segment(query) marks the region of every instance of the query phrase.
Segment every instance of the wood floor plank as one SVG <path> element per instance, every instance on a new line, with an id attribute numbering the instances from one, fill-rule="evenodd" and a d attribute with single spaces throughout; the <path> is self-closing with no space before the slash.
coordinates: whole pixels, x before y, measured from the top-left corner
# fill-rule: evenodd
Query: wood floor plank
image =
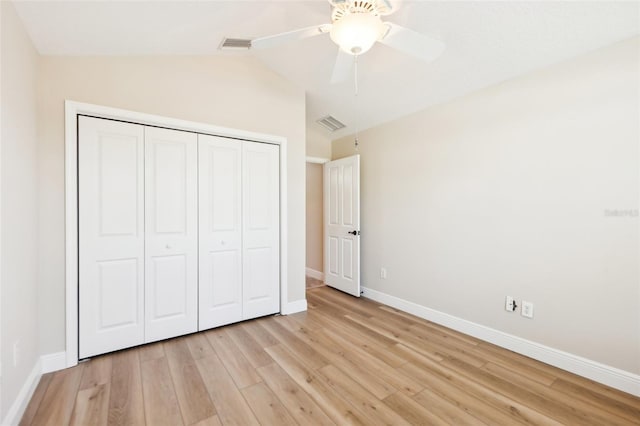
<path id="1" fill-rule="evenodd" d="M 84 367 L 84 364 L 80 364 L 76 367 L 58 371 L 53 376 L 48 386 L 32 422 L 35 425 L 52 426 L 65 425 L 69 423 L 79 387 L 80 382 Z"/>
<path id="2" fill-rule="evenodd" d="M 435 415 L 445 420 L 448 424 L 461 426 L 466 425 L 485 425 L 485 423 L 474 417 L 462 409 L 452 404 L 447 400 L 442 398 L 430 389 L 427 388 L 420 393 L 412 397 L 416 402 L 429 410 Z"/>
<path id="3" fill-rule="evenodd" d="M 339 396 L 333 389 L 329 387 L 324 378 L 318 376 L 304 364 L 302 363 L 282 345 L 276 345 L 266 349 L 281 368 L 306 392 L 315 400 L 329 417 L 338 425 L 364 425 L 368 424 L 366 417 L 359 410 Z"/>
<path id="4" fill-rule="evenodd" d="M 377 310 L 377 306 L 373 304 L 369 305 L 369 300 L 357 298 L 341 293 L 330 288 L 324 288 L 314 293 L 315 297 L 322 298 L 323 302 L 328 304 L 335 308 L 348 313 L 360 315 L 364 317 L 369 317 Z"/>
<path id="5" fill-rule="evenodd" d="M 304 342 L 293 333 L 274 320 L 263 322 L 261 325 L 266 329 L 293 353 L 297 355 L 301 360 L 315 370 L 328 364 L 328 361 L 314 349 Z"/>
<path id="6" fill-rule="evenodd" d="M 398 425 L 409 425 L 409 423 L 389 407 L 364 388 L 344 374 L 338 369 L 332 365 L 328 365 L 317 371 L 328 381 L 330 386 L 346 400 L 359 409 L 369 420 L 373 424 Z"/>
<path id="7" fill-rule="evenodd" d="M 411 337 L 407 338 L 406 335 L 401 336 L 400 334 L 386 328 L 373 323 L 368 319 L 351 315 L 347 315 L 346 318 L 354 323 L 358 324 L 375 332 L 383 335 L 392 341 L 390 347 L 397 345 L 399 343 L 436 360 L 440 361 L 447 358 L 447 354 L 440 352 L 437 347 L 417 342 L 416 342 Z"/>
<path id="8" fill-rule="evenodd" d="M 448 401 L 452 405 L 458 407 L 486 424 L 515 424 L 519 422 L 525 424 L 520 418 L 516 418 L 507 413 L 503 410 L 480 399 L 472 392 L 466 392 L 466 388 L 457 387 L 449 381 L 436 374 L 422 374 L 422 372 L 417 373 L 413 369 L 413 373 L 418 376 L 429 390 L 444 400 Z"/>
<path id="9" fill-rule="evenodd" d="M 380 305 L 377 307 L 381 310 L 392 314 L 391 318 L 402 319 L 408 321 L 407 324 L 414 326 L 423 327 L 436 333 L 444 337 L 448 336 L 457 340 L 463 341 L 471 345 L 476 346 L 483 341 L 481 340 L 461 333 L 418 317 L 409 313 L 384 305 Z M 388 315 L 383 318 L 390 318 Z"/>
<path id="10" fill-rule="evenodd" d="M 297 383 L 292 380 L 280 366 L 274 363 L 264 367 L 259 368 L 258 372 L 272 391 L 277 394 L 280 400 L 294 419 L 300 424 L 335 425 L 331 420 L 316 403 Z"/>
<path id="11" fill-rule="evenodd" d="M 415 349 L 421 351 L 426 349 L 429 353 L 435 353 L 445 358 L 450 358 L 459 359 L 473 366 L 480 367 L 486 363 L 486 359 L 479 357 L 476 353 L 472 352 L 472 347 L 465 343 L 460 343 L 452 341 L 444 342 L 436 336 L 429 337 L 427 332 L 416 332 L 415 329 L 394 324 L 388 319 L 385 320 L 375 317 L 368 319 L 369 324 L 373 325 L 385 330 L 394 336 L 398 342 Z"/>
<path id="12" fill-rule="evenodd" d="M 323 330 L 329 330 L 333 333 L 340 336 L 356 345 L 374 357 L 384 362 L 392 367 L 396 368 L 408 362 L 406 359 L 396 354 L 389 350 L 389 346 L 384 345 L 355 329 L 349 321 L 333 319 L 322 316 L 315 312 L 308 314 L 315 318 L 318 314 L 316 321 L 323 324 Z"/>
<path id="13" fill-rule="evenodd" d="M 202 333 L 196 333 L 186 336 L 185 339 L 190 350 L 192 356 L 194 360 L 206 357 L 210 355 L 215 353 L 208 340 L 206 337 L 205 333 L 201 332 Z"/>
<path id="14" fill-rule="evenodd" d="M 141 369 L 146 423 L 154 425 L 184 425 L 176 394 L 166 358 L 162 357 L 149 360 L 141 363 Z"/>
<path id="15" fill-rule="evenodd" d="M 158 342 L 154 343 L 148 344 L 138 347 L 139 354 L 139 358 L 141 363 L 152 360 L 163 358 L 165 355 L 164 351 L 163 342 Z"/>
<path id="16" fill-rule="evenodd" d="M 628 420 L 625 420 L 607 411 L 603 410 L 593 403 L 587 403 L 577 398 L 570 398 L 565 394 L 551 387 L 546 386 L 498 365 L 493 363 L 487 363 L 482 369 L 490 373 L 495 376 L 510 382 L 530 392 L 543 399 L 547 399 L 560 402 L 565 405 L 570 406 L 575 410 L 584 413 L 584 415 L 597 424 L 624 425 L 630 424 Z"/>
<path id="17" fill-rule="evenodd" d="M 378 375 L 368 371 L 366 365 L 362 364 L 360 359 L 355 359 L 352 353 L 344 349 L 339 343 L 320 331 L 314 332 L 303 328 L 294 333 L 307 343 L 311 348 L 319 353 L 329 362 L 360 383 L 378 398 L 382 399 L 396 392 L 398 390 Z M 282 318 L 279 322 L 287 326 L 287 318 Z"/>
<path id="18" fill-rule="evenodd" d="M 47 373 L 42 376 L 38 384 L 24 413 L 20 422 L 20 426 L 26 426 L 31 424 L 34 418 L 40 404 L 51 381 L 53 377 L 54 373 Z"/>
<path id="19" fill-rule="evenodd" d="M 89 387 L 79 390 L 76 399 L 75 405 L 70 422 L 71 426 L 87 426 L 85 425 L 99 426 L 106 425 L 108 418 L 108 410 L 110 390 L 110 382 Z"/>
<path id="20" fill-rule="evenodd" d="M 472 350 L 484 359 L 492 359 L 495 363 L 498 359 L 500 364 L 520 374 L 528 377 L 545 385 L 551 385 L 557 379 L 557 375 L 548 372 L 538 367 L 541 363 L 522 362 L 526 359 L 526 357 L 507 350 L 494 351 L 484 344 L 479 344 Z"/>
<path id="21" fill-rule="evenodd" d="M 228 335 L 225 329 L 219 328 L 206 333 L 208 340 L 221 361 L 226 368 L 238 388 L 240 389 L 260 382 L 261 380 L 255 369 L 242 353 L 234 342 Z"/>
<path id="22" fill-rule="evenodd" d="M 86 362 L 82 378 L 79 389 L 81 390 L 100 385 L 108 384 L 111 380 L 112 366 L 112 361 L 113 357 L 107 356 L 100 356 L 91 359 L 90 361 Z"/>
<path id="23" fill-rule="evenodd" d="M 409 395 L 413 395 L 422 390 L 422 386 L 414 380 L 363 350 L 329 329 L 325 329 L 318 332 L 326 335 L 330 337 L 332 341 L 344 348 L 344 357 L 354 364 L 359 366 L 369 373 L 378 377 L 395 388 Z"/>
<path id="24" fill-rule="evenodd" d="M 243 395 L 261 423 L 261 424 L 278 425 L 297 425 L 296 421 L 294 420 L 275 394 L 263 383 L 261 382 L 241 390 Z"/>
<path id="25" fill-rule="evenodd" d="M 276 345 L 280 343 L 277 339 L 268 332 L 265 328 L 261 326 L 261 322 L 259 319 L 255 321 L 250 321 L 239 324 L 242 328 L 246 331 L 264 348 Z"/>
<path id="26" fill-rule="evenodd" d="M 587 387 L 581 386 L 573 382 L 562 379 L 556 379 L 551 387 L 562 392 L 569 397 L 579 399 L 589 404 L 593 404 L 606 411 L 630 421 L 640 423 L 640 405 L 637 404 L 633 405 L 627 404 L 617 399 L 612 398 L 602 393 Z"/>
<path id="27" fill-rule="evenodd" d="M 242 327 L 235 325 L 228 328 L 226 332 L 254 368 L 257 368 L 271 364 L 273 361 L 256 339 L 255 339 Z"/>
<path id="28" fill-rule="evenodd" d="M 164 348 L 175 391 L 184 422 L 188 425 L 204 420 L 211 417 L 216 414 L 215 409 L 185 339 L 178 338 L 165 342 Z"/>
<path id="29" fill-rule="evenodd" d="M 242 426 L 259 425 L 258 421 L 242 395 L 236 387 L 234 382 L 217 355 L 215 354 L 196 360 L 196 364 L 207 388 L 209 394 L 212 400 L 221 423 L 225 425 L 235 425 Z"/>
<path id="30" fill-rule="evenodd" d="M 557 401 L 545 398 L 533 392 L 522 388 L 508 380 L 497 377 L 481 369 L 458 360 L 453 359 L 443 361 L 442 365 L 449 369 L 481 382 L 490 389 L 503 394 L 530 407 L 539 412 L 562 423 L 568 424 L 595 425 L 599 423 L 582 411 L 575 409 L 572 405 L 567 406 Z"/>
<path id="31" fill-rule="evenodd" d="M 132 349 L 109 355 L 112 359 L 112 372 L 110 384 L 110 394 L 107 425 L 140 425 L 145 423 L 144 406 L 142 386 L 142 379 L 139 358 L 139 350 Z"/>
<path id="32" fill-rule="evenodd" d="M 222 426 L 222 424 L 219 419 L 217 415 L 215 415 L 207 419 L 201 421 L 193 425 L 194 426 Z"/>
<path id="33" fill-rule="evenodd" d="M 459 400 L 458 395 L 467 394 L 478 399 L 490 407 L 494 407 L 502 413 L 509 416 L 510 420 L 504 423 L 513 424 L 518 423 L 548 425 L 559 425 L 560 423 L 532 409 L 525 404 L 516 401 L 507 396 L 487 388 L 482 384 L 454 371 L 448 369 L 439 363 L 415 353 L 416 357 L 415 361 L 399 368 L 422 383 L 427 387 L 431 386 L 432 380 L 435 375 L 457 389 L 449 396 L 454 402 Z"/>
<path id="34" fill-rule="evenodd" d="M 385 404 L 387 405 L 411 424 L 416 425 L 449 425 L 444 420 L 433 414 L 431 410 L 426 408 L 418 403 L 410 397 L 402 393 L 398 392 L 398 393 L 391 395 L 384 400 Z"/>
<path id="35" fill-rule="evenodd" d="M 321 310 L 331 316 L 336 317 L 343 317 L 349 314 L 354 313 L 341 306 L 326 300 L 318 295 L 314 293 L 310 293 L 307 297 L 310 302 L 314 305 L 316 309 Z"/>
<path id="36" fill-rule="evenodd" d="M 309 311 L 304 311 L 293 314 L 287 315 L 292 319 L 302 326 L 308 329 L 313 330 L 318 330 L 324 328 L 324 325 L 315 320 L 313 316 L 309 315 Z"/>

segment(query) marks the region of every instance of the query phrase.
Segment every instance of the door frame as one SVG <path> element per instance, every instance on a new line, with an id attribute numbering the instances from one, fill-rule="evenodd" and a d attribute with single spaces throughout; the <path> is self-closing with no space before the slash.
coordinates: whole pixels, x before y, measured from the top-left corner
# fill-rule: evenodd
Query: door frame
<path id="1" fill-rule="evenodd" d="M 66 325 L 66 367 L 71 367 L 78 364 L 78 244 L 78 177 L 77 173 L 78 161 L 77 151 L 78 143 L 78 115 L 86 115 L 99 118 L 130 122 L 143 125 L 154 126 L 243 140 L 279 145 L 280 173 L 280 313 L 285 314 L 296 310 L 293 306 L 288 308 L 287 261 L 287 141 L 285 137 L 247 131 L 132 111 L 97 105 L 66 100 L 65 105 L 65 283 L 66 295 L 65 299 Z"/>

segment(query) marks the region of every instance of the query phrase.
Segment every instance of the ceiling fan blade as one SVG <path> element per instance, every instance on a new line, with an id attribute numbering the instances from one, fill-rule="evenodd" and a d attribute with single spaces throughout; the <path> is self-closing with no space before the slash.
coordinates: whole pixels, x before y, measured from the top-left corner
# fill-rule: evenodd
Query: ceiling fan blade
<path id="1" fill-rule="evenodd" d="M 349 54 L 340 49 L 339 48 L 332 74 L 331 80 L 331 84 L 339 83 L 345 81 L 349 76 L 351 72 L 354 62 L 354 56 Z"/>
<path id="2" fill-rule="evenodd" d="M 251 41 L 251 48 L 256 49 L 262 49 L 274 47 L 279 45 L 298 40 L 330 32 L 331 26 L 329 23 L 324 25 L 318 25 L 269 36 L 257 38 Z"/>
<path id="3" fill-rule="evenodd" d="M 441 55 L 445 49 L 445 44 L 441 41 L 406 28 L 389 22 L 384 22 L 389 28 L 388 33 L 379 41 L 384 44 L 402 52 L 420 59 L 426 62 L 431 62 Z"/>

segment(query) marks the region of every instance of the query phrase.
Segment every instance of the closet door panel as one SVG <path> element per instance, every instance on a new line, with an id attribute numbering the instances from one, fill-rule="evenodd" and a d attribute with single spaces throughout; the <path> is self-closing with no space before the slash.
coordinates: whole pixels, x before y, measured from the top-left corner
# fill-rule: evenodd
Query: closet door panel
<path id="1" fill-rule="evenodd" d="M 242 273 L 241 228 L 242 218 L 241 201 L 242 177 L 241 172 L 242 142 L 234 140 L 206 135 L 199 135 L 199 260 L 199 287 L 200 291 L 199 304 L 199 328 L 202 330 L 242 320 Z"/>
<path id="2" fill-rule="evenodd" d="M 145 127 L 145 134 L 145 339 L 146 343 L 197 331 L 198 311 L 198 284 L 197 161 L 197 135 L 193 133 L 159 128 Z"/>
<path id="3" fill-rule="evenodd" d="M 261 143 L 243 142 L 243 320 L 275 313 L 280 310 L 279 211 L 279 146 Z"/>
<path id="4" fill-rule="evenodd" d="M 144 343 L 144 207 L 143 203 L 144 183 L 144 133 L 143 126 L 101 119 L 79 116 L 78 121 L 78 173 L 79 279 L 79 359 Z"/>

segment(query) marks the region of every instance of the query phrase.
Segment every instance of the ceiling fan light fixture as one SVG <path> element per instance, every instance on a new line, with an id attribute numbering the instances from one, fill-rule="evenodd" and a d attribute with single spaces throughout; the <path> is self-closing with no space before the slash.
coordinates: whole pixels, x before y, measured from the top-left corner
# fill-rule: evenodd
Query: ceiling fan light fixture
<path id="1" fill-rule="evenodd" d="M 330 33 L 331 39 L 344 51 L 352 55 L 359 55 L 364 53 L 370 49 L 376 41 L 384 35 L 386 28 L 379 17 L 369 13 L 349 13 L 333 24 Z"/>

